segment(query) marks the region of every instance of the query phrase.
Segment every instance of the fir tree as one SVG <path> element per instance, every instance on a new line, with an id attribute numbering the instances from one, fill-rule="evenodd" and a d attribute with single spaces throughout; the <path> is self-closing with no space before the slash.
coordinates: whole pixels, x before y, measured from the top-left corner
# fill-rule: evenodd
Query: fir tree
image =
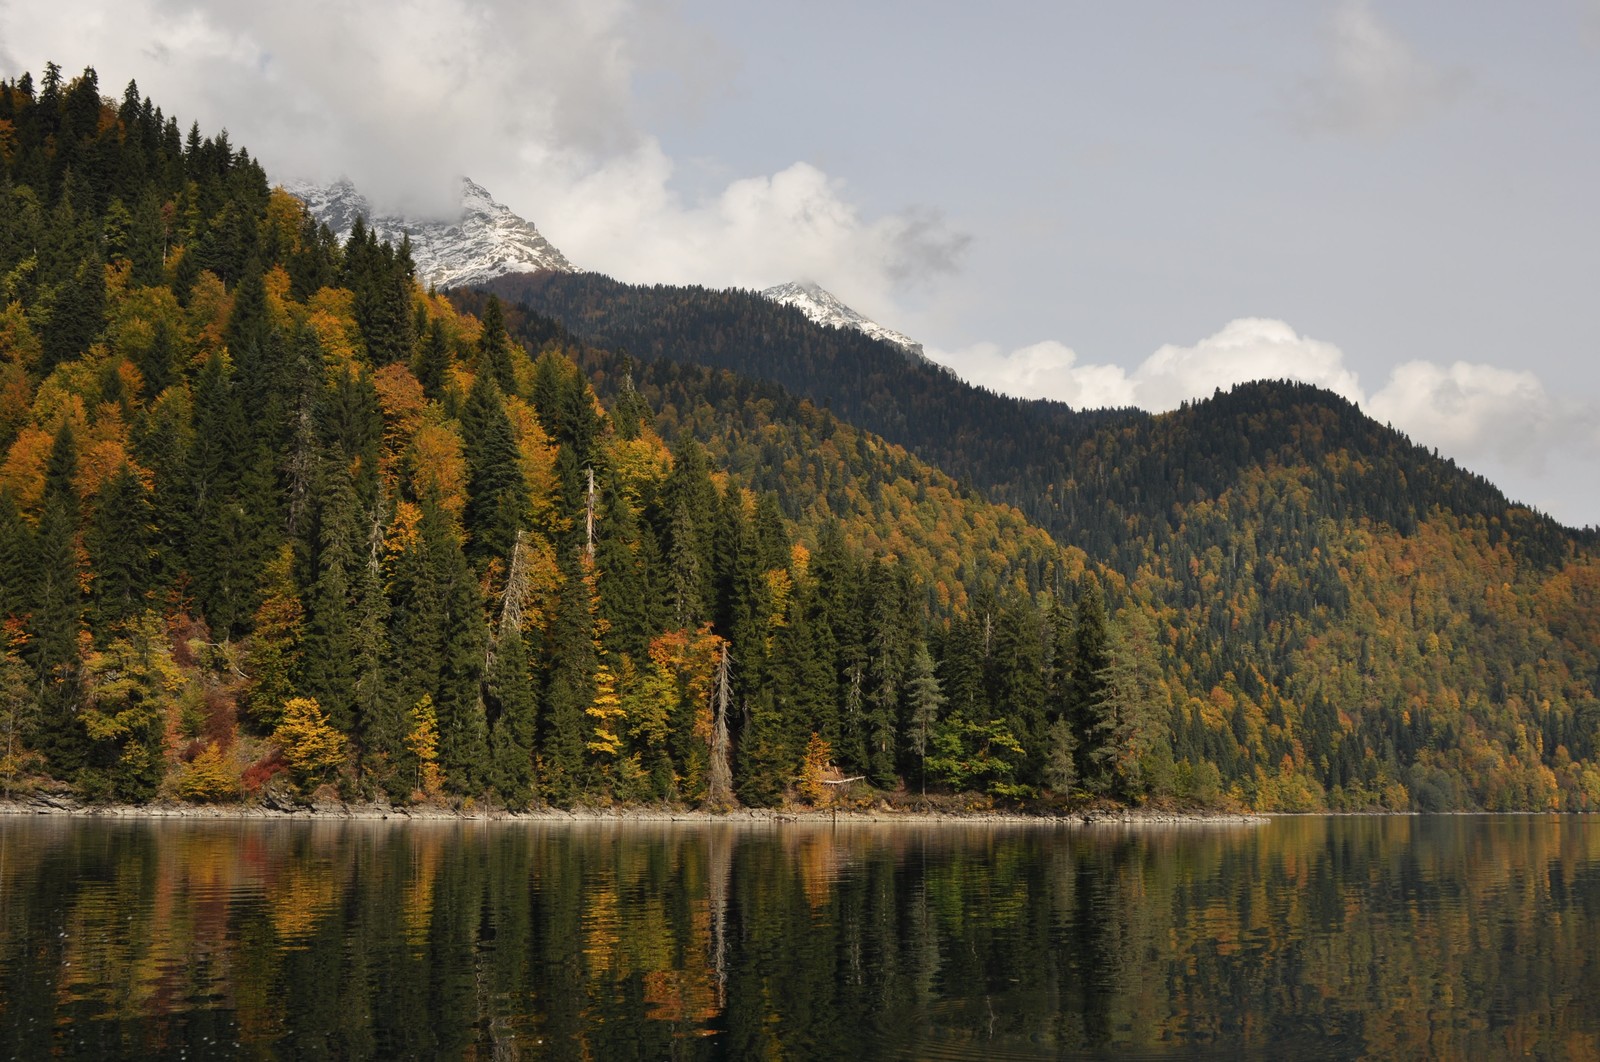
<path id="1" fill-rule="evenodd" d="M 941 718 L 944 698 L 931 656 L 925 643 L 919 641 L 911 657 L 906 679 L 906 699 L 909 707 L 907 731 L 907 747 L 917 760 L 919 782 L 924 793 L 926 789 L 927 755 L 935 729 Z"/>
<path id="2" fill-rule="evenodd" d="M 579 795 L 584 762 L 584 718 L 596 695 L 595 675 L 599 665 L 594 640 L 594 595 L 592 565 L 580 551 L 570 551 L 562 565 L 563 582 L 549 642 L 543 735 L 540 744 L 543 760 L 542 780 L 551 799 L 559 803 L 569 802 Z"/>
<path id="3" fill-rule="evenodd" d="M 465 521 L 469 537 L 469 555 L 482 569 L 491 558 L 508 559 L 518 532 L 532 525 L 529 491 L 520 466 L 518 448 L 497 387 L 486 374 L 477 376 L 460 415 L 468 475 Z"/>
<path id="4" fill-rule="evenodd" d="M 99 492 L 85 542 L 94 579 L 91 585 L 93 625 L 98 640 L 103 640 L 130 618 L 144 610 L 153 585 L 152 511 L 146 489 L 126 462 Z"/>
<path id="5" fill-rule="evenodd" d="M 1066 718 L 1080 741 L 1076 752 L 1078 777 L 1102 785 L 1108 781 L 1102 770 L 1105 760 L 1103 749 L 1106 733 L 1103 696 L 1106 683 L 1105 669 L 1111 662 L 1110 642 L 1106 627 L 1103 597 L 1097 581 L 1086 573 L 1079 587 L 1079 597 L 1074 617 L 1072 656 L 1068 666 L 1065 693 Z"/>
<path id="6" fill-rule="evenodd" d="M 292 544 L 283 544 L 271 558 L 263 572 L 260 604 L 255 612 L 247 660 L 250 679 L 247 687 L 246 702 L 250 715 L 268 731 L 277 725 L 284 704 L 299 693 L 303 655 L 304 613 L 294 575 L 295 553 Z"/>
<path id="7" fill-rule="evenodd" d="M 478 375 L 491 377 L 503 395 L 515 393 L 516 387 L 511 355 L 511 342 L 506 331 L 502 306 L 498 297 L 491 294 L 486 301 L 481 322 L 482 328 L 478 347 L 479 363 Z"/>

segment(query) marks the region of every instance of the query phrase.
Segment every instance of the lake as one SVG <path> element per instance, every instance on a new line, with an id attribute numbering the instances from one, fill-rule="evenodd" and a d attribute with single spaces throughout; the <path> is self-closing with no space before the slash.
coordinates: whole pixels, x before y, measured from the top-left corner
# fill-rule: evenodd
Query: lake
<path id="1" fill-rule="evenodd" d="M 0 817 L 0 1054 L 7 1057 L 584 1058 L 1232 1058 L 1600 1057 L 1600 817 L 1557 816 L 1287 817 L 1256 826 L 1113 827 L 917 825 L 204 821 Z"/>

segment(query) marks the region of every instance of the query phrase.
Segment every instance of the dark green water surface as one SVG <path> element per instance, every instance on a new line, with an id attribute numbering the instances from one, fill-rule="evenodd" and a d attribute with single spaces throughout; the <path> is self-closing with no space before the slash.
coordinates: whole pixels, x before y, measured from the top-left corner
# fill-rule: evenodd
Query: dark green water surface
<path id="1" fill-rule="evenodd" d="M 1355 1058 L 1600 1058 L 1600 818 L 1567 816 L 1278 819 L 1266 825 L 1128 829 L 1101 827 L 197 822 L 0 817 L 0 1057 L 571 1058 Z"/>

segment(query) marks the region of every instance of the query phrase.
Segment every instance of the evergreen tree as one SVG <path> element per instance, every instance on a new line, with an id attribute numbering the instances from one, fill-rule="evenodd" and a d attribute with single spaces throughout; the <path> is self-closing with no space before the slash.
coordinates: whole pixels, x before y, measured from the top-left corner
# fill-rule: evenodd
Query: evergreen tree
<path id="1" fill-rule="evenodd" d="M 1156 662 L 1156 643 L 1153 629 L 1143 615 L 1131 614 L 1121 637 L 1113 643 L 1108 662 L 1098 675 L 1103 682 L 1093 707 L 1095 726 L 1092 756 L 1097 780 L 1120 800 L 1133 801 L 1143 797 L 1150 787 L 1154 755 L 1168 743 L 1164 723 L 1167 709 Z"/>
<path id="2" fill-rule="evenodd" d="M 492 763 L 491 783 L 509 806 L 526 807 L 535 795 L 534 757 L 538 723 L 537 702 L 531 676 L 529 655 L 521 632 L 516 625 L 509 625 L 497 635 L 495 653 L 486 677 L 485 696 L 489 722 Z"/>
<path id="3" fill-rule="evenodd" d="M 637 517 L 627 496 L 619 489 L 600 490 L 596 561 L 601 616 L 605 623 L 607 645 L 637 664 L 646 660 L 650 639 L 667 623 L 663 600 L 652 590 L 652 574 L 659 563 L 653 534 Z"/>
<path id="4" fill-rule="evenodd" d="M 1086 573 L 1079 587 L 1079 596 L 1074 616 L 1072 656 L 1067 668 L 1065 695 L 1066 717 L 1078 742 L 1076 753 L 1077 777 L 1101 785 L 1107 781 L 1102 770 L 1105 760 L 1103 749 L 1107 732 L 1103 712 L 1106 669 L 1111 662 L 1110 642 L 1106 627 L 1103 598 L 1097 581 Z"/>
<path id="5" fill-rule="evenodd" d="M 92 624 L 98 640 L 102 642 L 123 623 L 145 610 L 154 582 L 153 571 L 152 514 L 148 494 L 138 477 L 126 462 L 102 488 L 96 500 L 93 518 L 84 538 L 94 579 L 91 585 Z"/>
<path id="6" fill-rule="evenodd" d="M 212 354 L 200 376 L 194 390 L 194 443 L 188 454 L 187 484 L 191 505 L 187 566 L 197 599 L 217 638 L 225 639 L 240 631 L 254 607 L 254 591 L 260 568 L 260 513 L 248 511 L 240 496 L 249 454 L 246 414 L 233 385 L 231 369 L 219 354 Z"/>
<path id="7" fill-rule="evenodd" d="M 599 665 L 594 640 L 594 595 L 592 565 L 580 551 L 572 550 L 562 561 L 563 582 L 548 645 L 544 722 L 540 747 L 543 758 L 542 782 L 551 800 L 567 804 L 579 795 L 584 764 L 584 716 L 596 697 L 595 675 Z"/>
<path id="8" fill-rule="evenodd" d="M 405 717 L 396 711 L 388 690 L 388 644 L 389 606 L 382 563 L 384 532 L 381 510 L 374 509 L 364 514 L 366 521 L 364 548 L 357 557 L 358 566 L 353 574 L 351 601 L 354 684 L 352 689 L 356 719 L 356 735 L 362 756 L 360 768 L 384 785 L 395 775 L 404 756 Z"/>
<path id="9" fill-rule="evenodd" d="M 18 509 L 9 489 L 0 488 L 0 622 L 23 617 L 34 603 L 33 588 L 36 568 L 33 557 L 33 534 Z"/>
<path id="10" fill-rule="evenodd" d="M 482 319 L 482 328 L 478 348 L 479 359 L 478 376 L 490 376 L 502 394 L 512 394 L 517 390 L 513 370 L 511 352 L 511 342 L 506 331 L 502 304 L 497 296 L 490 295 L 485 304 Z"/>
<path id="11" fill-rule="evenodd" d="M 518 532 L 531 526 L 530 494 L 520 466 L 518 446 L 495 383 L 485 374 L 478 374 L 461 414 L 462 434 L 468 471 L 466 519 L 469 555 L 481 569 L 492 559 L 508 560 Z"/>
<path id="12" fill-rule="evenodd" d="M 480 591 L 460 545 L 459 534 L 435 507 L 430 515 L 426 509 L 419 530 L 428 553 L 430 573 L 436 587 L 442 612 L 439 633 L 439 678 L 434 700 L 440 735 L 440 763 L 449 785 L 458 792 L 469 793 L 481 790 L 489 767 L 487 723 L 480 689 L 486 635 Z"/>
<path id="13" fill-rule="evenodd" d="M 357 620 L 354 611 L 354 586 L 358 569 L 364 560 L 365 528 L 349 468 L 341 463 L 332 463 L 325 469 L 318 523 L 317 550 L 313 566 L 315 577 L 309 593 L 305 633 L 303 690 L 325 713 L 331 725 L 344 734 L 355 733 L 356 633 Z"/>
<path id="14" fill-rule="evenodd" d="M 84 702 L 80 643 L 84 614 L 76 536 L 76 507 L 70 491 L 51 483 L 71 475 L 54 468 L 47 480 L 45 507 L 36 533 L 34 591 L 26 650 L 36 678 L 41 734 L 34 747 L 44 754 L 53 775 L 69 778 L 84 765 L 85 735 L 79 722 Z M 62 440 L 70 441 L 70 433 L 63 428 L 51 458 L 67 449 Z"/>
<path id="15" fill-rule="evenodd" d="M 1045 640 L 1039 614 L 1029 601 L 1015 601 L 1001 609 L 993 634 L 988 664 L 988 686 L 994 711 L 1003 718 L 1009 730 L 1029 752 L 1030 765 L 1024 773 L 1031 776 L 1045 746 L 1045 711 L 1046 693 L 1044 658 Z"/>
<path id="16" fill-rule="evenodd" d="M 906 699 L 909 707 L 907 733 L 907 747 L 916 759 L 920 785 L 924 793 L 926 788 L 927 756 L 935 729 L 940 721 L 945 700 L 935 669 L 933 660 L 925 643 L 919 641 L 911 657 L 906 679 Z"/>
<path id="17" fill-rule="evenodd" d="M 250 678 L 245 700 L 250 714 L 264 730 L 271 730 L 279 722 L 283 705 L 299 694 L 303 656 L 304 612 L 294 575 L 295 555 L 293 546 L 286 543 L 272 556 L 263 572 L 260 604 L 255 612 L 247 660 Z"/>
<path id="18" fill-rule="evenodd" d="M 441 397 L 450 363 L 450 354 L 442 323 L 439 319 L 434 318 L 428 327 L 424 338 L 419 345 L 417 357 L 413 366 L 414 373 L 422 387 L 426 397 L 431 400 L 437 400 Z"/>
<path id="19" fill-rule="evenodd" d="M 439 764 L 445 772 L 445 783 L 456 792 L 470 793 L 482 787 L 489 768 L 487 723 L 481 691 L 486 633 L 479 590 L 460 547 L 459 530 L 432 496 L 421 504 L 421 516 L 393 565 L 388 661 L 384 669 L 389 697 L 382 716 L 392 722 L 410 718 L 426 696 L 437 716 Z M 391 791 L 405 780 L 401 774 L 390 777 Z"/>

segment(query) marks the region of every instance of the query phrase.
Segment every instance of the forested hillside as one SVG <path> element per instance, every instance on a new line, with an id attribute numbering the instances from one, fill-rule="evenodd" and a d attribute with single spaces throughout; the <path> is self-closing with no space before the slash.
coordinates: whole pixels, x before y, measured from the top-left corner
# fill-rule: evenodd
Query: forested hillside
<path id="1" fill-rule="evenodd" d="M 983 800 L 1232 800 L 1255 806 L 1598 807 L 1600 572 L 1590 545 L 1530 515 L 1322 395 L 1278 386 L 1246 389 L 1167 417 L 1080 413 L 976 392 L 870 341 L 816 328 L 785 309 L 760 341 L 731 323 L 719 334 L 692 291 L 617 288 L 615 307 L 654 307 L 662 346 L 593 334 L 471 292 L 451 300 L 418 287 L 408 248 L 379 243 L 362 225 L 340 244 L 222 133 L 186 132 L 130 84 L 120 100 L 102 98 L 92 70 L 69 82 L 53 67 L 0 88 L 0 789 L 70 787 L 87 799 L 282 797 L 330 786 L 346 797 L 530 804 L 666 800 L 719 806 L 964 792 Z M 945 470 L 918 405 L 932 395 L 954 454 Z M 872 405 L 897 392 L 903 433 L 872 423 Z M 728 351 L 796 377 L 728 372 Z M 599 328 L 611 304 L 596 300 L 583 318 Z"/>
<path id="2" fill-rule="evenodd" d="M 1596 798 L 1595 777 L 1573 763 L 1593 757 L 1600 732 L 1600 626 L 1595 531 L 1573 531 L 1507 500 L 1494 486 L 1365 416 L 1348 401 L 1310 386 L 1270 382 L 1247 385 L 1156 418 L 1133 412 L 1075 413 L 1060 404 L 1004 398 L 968 385 L 857 334 L 822 328 L 751 293 L 620 285 L 601 276 L 502 277 L 489 287 L 526 301 L 532 336 L 560 327 L 649 359 L 724 367 L 776 382 L 901 443 L 939 467 L 960 471 L 984 495 L 1010 503 L 1112 573 L 1141 613 L 1160 617 L 1162 664 L 1173 699 L 1172 731 L 1180 758 L 1209 760 L 1255 801 L 1281 805 L 1541 806 Z"/>

